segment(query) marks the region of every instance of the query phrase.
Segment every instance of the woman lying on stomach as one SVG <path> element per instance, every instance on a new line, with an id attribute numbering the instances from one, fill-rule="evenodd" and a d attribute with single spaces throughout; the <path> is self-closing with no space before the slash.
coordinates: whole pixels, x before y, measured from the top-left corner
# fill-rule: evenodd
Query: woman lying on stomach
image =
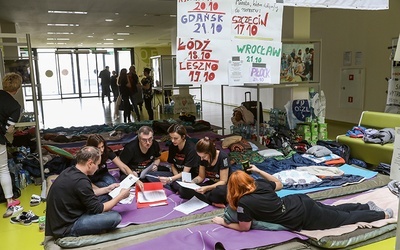
<path id="1" fill-rule="evenodd" d="M 260 175 L 263 179 L 254 180 L 251 176 L 243 171 L 237 171 L 231 174 L 228 184 L 227 198 L 231 211 L 237 211 L 237 217 L 232 220 L 220 217 L 215 217 L 212 221 L 217 224 L 240 231 L 246 231 L 251 230 L 253 221 L 271 223 L 281 229 L 288 228 L 286 229 L 299 231 L 303 229 L 308 230 L 319 230 L 339 227 L 343 225 L 352 224 L 359 222 L 370 222 L 393 217 L 393 211 L 389 208 L 385 210 L 378 207 L 371 200 L 367 204 L 353 203 L 342 204 L 335 206 L 325 205 L 312 199 L 304 194 L 299 194 L 289 195 L 281 198 L 275 193 L 284 186 L 277 178 L 259 169 L 252 164 L 249 170 Z"/>

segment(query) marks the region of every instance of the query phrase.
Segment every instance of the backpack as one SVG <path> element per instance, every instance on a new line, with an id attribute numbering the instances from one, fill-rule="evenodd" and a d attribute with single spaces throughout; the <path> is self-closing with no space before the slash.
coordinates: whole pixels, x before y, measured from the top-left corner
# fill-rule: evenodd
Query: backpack
<path id="1" fill-rule="evenodd" d="M 326 141 L 318 140 L 317 143 L 317 145 L 323 146 L 329 149 L 332 153 L 337 155 L 343 158 L 344 159 L 346 163 L 348 163 L 350 158 L 350 148 L 348 145 L 342 144 L 338 142 L 334 141 Z"/>

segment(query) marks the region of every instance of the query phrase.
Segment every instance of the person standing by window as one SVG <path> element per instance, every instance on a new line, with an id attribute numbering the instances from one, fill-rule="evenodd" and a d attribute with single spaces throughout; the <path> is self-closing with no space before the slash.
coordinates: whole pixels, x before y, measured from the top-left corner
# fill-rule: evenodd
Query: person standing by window
<path id="1" fill-rule="evenodd" d="M 149 118 L 149 120 L 154 120 L 154 114 L 152 104 L 153 94 L 152 87 L 153 83 L 153 79 L 151 75 L 150 76 L 151 69 L 149 68 L 144 68 L 143 75 L 144 73 L 144 77 L 141 81 L 142 86 L 143 90 L 143 96 L 146 110 L 147 110 Z"/>
<path id="2" fill-rule="evenodd" d="M 118 76 L 116 71 L 112 71 L 112 75 L 110 80 L 112 92 L 113 92 L 113 101 L 116 102 L 119 95 L 119 88 L 117 84 L 117 80 Z"/>
<path id="3" fill-rule="evenodd" d="M 101 99 L 102 97 L 102 103 L 104 103 L 104 97 L 107 96 L 108 98 L 109 103 L 111 103 L 110 94 L 110 87 L 111 79 L 110 75 L 109 66 L 106 66 L 104 70 L 101 71 L 98 77 L 101 79 L 101 84 L 102 94 Z"/>
<path id="4" fill-rule="evenodd" d="M 122 95 L 123 107 L 123 111 L 124 123 L 131 122 L 131 113 L 132 107 L 129 100 L 131 95 L 131 91 L 129 87 L 129 83 L 128 79 L 127 70 L 126 68 L 121 69 L 121 70 L 117 81 L 120 89 L 121 97 Z"/>
<path id="5" fill-rule="evenodd" d="M 131 88 L 130 89 L 131 93 L 130 98 L 132 103 L 133 109 L 136 115 L 137 119 L 137 121 L 140 121 L 140 115 L 139 111 L 138 106 L 139 101 L 137 96 L 139 92 L 138 88 L 139 80 L 138 76 L 136 72 L 136 69 L 134 65 L 133 65 L 129 67 L 128 80 L 130 84 Z M 136 95 L 136 99 L 135 97 Z"/>

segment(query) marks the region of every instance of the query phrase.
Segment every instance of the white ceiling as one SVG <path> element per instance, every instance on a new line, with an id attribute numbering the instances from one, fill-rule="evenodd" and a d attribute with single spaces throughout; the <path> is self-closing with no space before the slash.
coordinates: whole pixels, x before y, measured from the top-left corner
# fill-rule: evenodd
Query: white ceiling
<path id="1" fill-rule="evenodd" d="M 136 47 L 140 46 L 149 47 L 168 46 L 171 41 L 171 33 L 176 27 L 176 18 L 169 15 L 176 15 L 176 0 L 53 0 L 0 0 L 0 23 L 8 22 L 14 23 L 18 34 L 30 34 L 31 44 L 33 48 L 91 48 L 96 47 L 100 48 L 115 47 Z M 87 12 L 87 15 L 64 14 L 49 14 L 48 10 L 65 11 L 78 11 Z M 51 27 L 46 24 L 57 23 L 79 24 L 79 27 Z M 47 34 L 50 32 L 71 32 L 74 34 L 64 35 L 60 34 L 56 35 Z M 127 33 L 132 33 L 128 36 L 115 35 L 117 33 Z M 1 33 L 8 33 L 3 26 Z M 113 22 L 106 22 L 105 19 L 113 19 Z M 48 40 L 66 38 L 70 40 Z M 67 43 L 53 45 L 47 43 Z M 17 42 L 27 42 L 23 39 Z M 104 39 L 115 39 L 110 41 Z M 108 45 L 103 43 L 113 43 Z"/>

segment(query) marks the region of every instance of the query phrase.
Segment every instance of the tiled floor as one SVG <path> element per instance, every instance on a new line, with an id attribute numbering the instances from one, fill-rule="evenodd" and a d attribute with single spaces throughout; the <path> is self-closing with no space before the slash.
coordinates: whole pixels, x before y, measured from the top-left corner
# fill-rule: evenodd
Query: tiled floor
<path id="1" fill-rule="evenodd" d="M 66 127 L 104 124 L 111 124 L 122 123 L 121 118 L 113 120 L 114 103 L 108 103 L 102 104 L 100 98 L 85 98 L 83 99 L 49 100 L 43 101 L 43 106 L 44 124 L 41 119 L 41 128 L 54 128 L 60 126 Z M 1 249 L 27 249 L 31 250 L 42 249 L 41 243 L 44 235 L 43 232 L 39 232 L 38 225 L 34 224 L 28 226 L 24 226 L 16 224 L 11 224 L 8 219 L 0 219 L 0 241 Z M 222 108 L 220 104 L 210 103 L 204 102 L 202 113 L 196 114 L 196 118 L 205 120 L 216 126 L 222 126 Z M 45 207 L 45 202 L 36 207 L 30 208 L 29 203 L 31 194 L 40 194 L 40 186 L 29 185 L 28 187 L 22 190 L 21 204 L 27 209 L 32 209 L 37 215 L 43 215 Z M 338 122 L 328 121 L 328 134 L 329 138 L 334 139 L 338 134 L 342 134 L 351 128 L 352 124 L 347 124 Z M 391 238 L 386 240 L 360 248 L 358 250 L 389 249 L 395 249 L 395 238 Z M 229 106 L 225 106 L 224 110 L 225 134 L 229 134 L 230 119 L 233 107 Z M 155 119 L 166 119 L 171 117 L 171 115 L 159 114 L 156 109 Z M 33 111 L 32 104 L 28 102 L 26 106 L 26 111 Z M 147 119 L 147 114 L 144 109 L 142 119 Z M 268 114 L 265 113 L 263 118 L 267 120 Z M 176 118 L 180 115 L 172 115 Z M 5 209 L 5 205 L 0 206 Z M 218 132 L 222 133 L 222 129 Z"/>

